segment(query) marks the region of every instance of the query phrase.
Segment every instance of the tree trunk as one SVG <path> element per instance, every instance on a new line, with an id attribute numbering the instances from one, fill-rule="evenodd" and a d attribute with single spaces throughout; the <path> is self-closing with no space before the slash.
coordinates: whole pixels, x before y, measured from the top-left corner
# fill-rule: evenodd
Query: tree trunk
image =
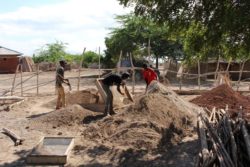
<path id="1" fill-rule="evenodd" d="M 200 75 L 201 75 L 200 68 L 200 61 L 199 58 L 197 63 L 198 67 L 198 83 L 199 89 L 200 91 L 201 83 L 200 78 L 201 80 Z"/>

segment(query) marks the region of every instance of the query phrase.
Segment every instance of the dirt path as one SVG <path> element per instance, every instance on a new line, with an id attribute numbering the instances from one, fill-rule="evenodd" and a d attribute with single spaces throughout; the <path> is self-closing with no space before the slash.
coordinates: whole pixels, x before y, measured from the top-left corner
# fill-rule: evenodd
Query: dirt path
<path id="1" fill-rule="evenodd" d="M 0 121 L 1 129 L 4 127 L 9 129 L 13 131 L 17 134 L 25 139 L 23 145 L 15 146 L 13 141 L 9 137 L 2 133 L 0 133 L 0 144 L 1 142 L 0 148 L 1 152 L 0 153 L 0 165 L 9 166 L 16 166 L 20 165 L 24 163 L 24 158 L 27 154 L 30 149 L 36 144 L 43 134 L 35 129 L 29 126 L 29 120 L 33 118 L 42 114 L 45 114 L 53 110 L 52 108 L 46 108 L 42 106 L 43 103 L 49 101 L 55 97 L 53 96 L 47 96 L 45 97 L 37 97 L 27 98 L 23 103 L 19 105 L 14 107 L 10 112 L 1 112 L 1 117 Z"/>

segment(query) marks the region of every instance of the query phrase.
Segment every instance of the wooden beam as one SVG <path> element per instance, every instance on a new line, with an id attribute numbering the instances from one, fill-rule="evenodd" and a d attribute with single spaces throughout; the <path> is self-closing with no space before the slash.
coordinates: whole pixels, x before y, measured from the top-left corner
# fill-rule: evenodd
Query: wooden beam
<path id="1" fill-rule="evenodd" d="M 84 53 L 85 53 L 86 48 L 84 48 L 82 55 L 82 56 L 78 69 L 79 70 L 78 73 L 78 80 L 77 87 L 77 91 L 79 91 L 80 87 L 80 74 L 82 66 Z"/>
<path id="2" fill-rule="evenodd" d="M 11 137 L 15 140 L 15 146 L 20 145 L 21 145 L 24 140 L 25 139 L 23 139 L 19 136 L 10 130 L 6 128 L 3 128 L 2 130 Z"/>
<path id="3" fill-rule="evenodd" d="M 198 122 L 197 122 L 199 135 L 201 147 L 201 151 L 203 159 L 203 163 L 206 163 L 208 161 L 209 155 L 208 147 L 207 143 L 206 134 L 204 127 L 204 123 L 203 125 L 200 115 L 198 118 Z"/>
<path id="4" fill-rule="evenodd" d="M 248 155 L 249 160 L 250 158 L 250 137 L 244 123 L 242 125 L 241 131 L 242 130 L 243 135 L 245 143 L 246 143 L 246 147 Z"/>

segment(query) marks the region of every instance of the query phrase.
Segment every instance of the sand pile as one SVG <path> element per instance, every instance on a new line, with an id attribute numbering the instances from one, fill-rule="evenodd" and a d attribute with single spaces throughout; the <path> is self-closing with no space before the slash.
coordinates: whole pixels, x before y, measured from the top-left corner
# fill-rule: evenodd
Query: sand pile
<path id="1" fill-rule="evenodd" d="M 94 115 L 95 114 L 91 111 L 81 107 L 80 105 L 75 104 L 65 108 L 61 108 L 63 109 L 53 111 L 40 116 L 32 120 L 33 124 L 42 125 L 50 125 L 54 127 L 65 127 L 70 126 L 81 125 L 82 123 L 83 118 L 92 115 Z"/>
<path id="2" fill-rule="evenodd" d="M 99 94 L 98 96 L 98 91 L 95 89 L 86 89 L 86 90 L 67 92 L 65 96 L 66 104 L 68 106 L 75 104 L 83 105 L 90 104 L 94 104 L 98 102 L 100 98 Z M 43 105 L 45 107 L 54 107 L 56 106 L 57 98 L 56 98 L 51 101 Z"/>
<path id="3" fill-rule="evenodd" d="M 99 99 L 98 92 L 96 89 L 85 89 L 87 90 L 76 91 L 67 93 L 66 96 L 66 103 L 67 105 L 78 104 L 82 105 L 83 104 L 90 104 L 97 103 Z"/>
<path id="4" fill-rule="evenodd" d="M 82 136 L 81 143 L 88 143 L 76 146 L 73 152 L 76 154 L 86 155 L 82 165 L 92 165 L 105 164 L 108 166 L 163 166 L 169 165 L 176 166 L 180 161 L 185 162 L 185 166 L 192 166 L 194 162 L 193 158 L 197 153 L 198 143 L 191 140 L 182 146 L 184 147 L 179 146 L 180 143 L 186 143 L 182 140 L 189 137 L 193 138 L 192 134 L 195 134 L 194 127 L 197 113 L 202 111 L 200 108 L 193 104 L 182 99 L 174 92 L 160 84 L 156 88 L 152 93 L 135 98 L 135 105 L 118 112 L 116 115 L 107 117 L 95 122 L 89 124 L 85 124 L 86 129 L 81 132 Z M 186 150 L 191 147 L 192 149 Z M 93 159 L 89 157 L 94 157 Z"/>
<path id="5" fill-rule="evenodd" d="M 250 98 L 242 95 L 239 93 L 234 91 L 232 88 L 225 84 L 223 84 L 211 90 L 192 100 L 190 101 L 198 105 L 203 107 L 207 107 L 209 109 L 213 109 L 211 108 L 215 107 L 219 109 L 225 109 L 226 105 L 228 105 L 230 114 L 234 114 L 238 112 L 241 105 L 243 108 L 244 113 L 249 113 L 250 111 Z"/>
<path id="6" fill-rule="evenodd" d="M 186 102 L 179 97 L 172 91 L 162 85 L 160 85 L 159 89 L 153 93 L 147 95 L 143 95 L 136 100 L 135 105 L 125 110 L 120 112 L 113 116 L 107 117 L 99 121 L 94 124 L 90 124 L 82 133 L 83 138 L 86 140 L 98 143 L 110 143 L 110 146 L 126 149 L 139 150 L 146 150 L 149 152 L 153 152 L 153 150 L 159 150 L 171 147 L 179 143 L 183 137 L 192 133 L 194 125 L 196 119 L 196 115 L 200 108 L 188 102 Z"/>

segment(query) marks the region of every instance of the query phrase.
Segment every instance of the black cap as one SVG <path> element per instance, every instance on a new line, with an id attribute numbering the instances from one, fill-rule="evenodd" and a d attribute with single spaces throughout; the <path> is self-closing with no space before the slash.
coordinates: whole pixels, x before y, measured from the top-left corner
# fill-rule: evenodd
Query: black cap
<path id="1" fill-rule="evenodd" d="M 65 64 L 66 66 L 67 62 L 64 60 L 60 60 L 59 63 L 61 64 Z"/>
<path id="2" fill-rule="evenodd" d="M 148 68 L 148 66 L 145 62 L 142 66 L 144 69 Z"/>
<path id="3" fill-rule="evenodd" d="M 123 73 L 121 77 L 123 78 L 121 79 L 126 79 L 130 77 L 130 74 L 128 72 L 124 72 L 126 73 Z"/>

